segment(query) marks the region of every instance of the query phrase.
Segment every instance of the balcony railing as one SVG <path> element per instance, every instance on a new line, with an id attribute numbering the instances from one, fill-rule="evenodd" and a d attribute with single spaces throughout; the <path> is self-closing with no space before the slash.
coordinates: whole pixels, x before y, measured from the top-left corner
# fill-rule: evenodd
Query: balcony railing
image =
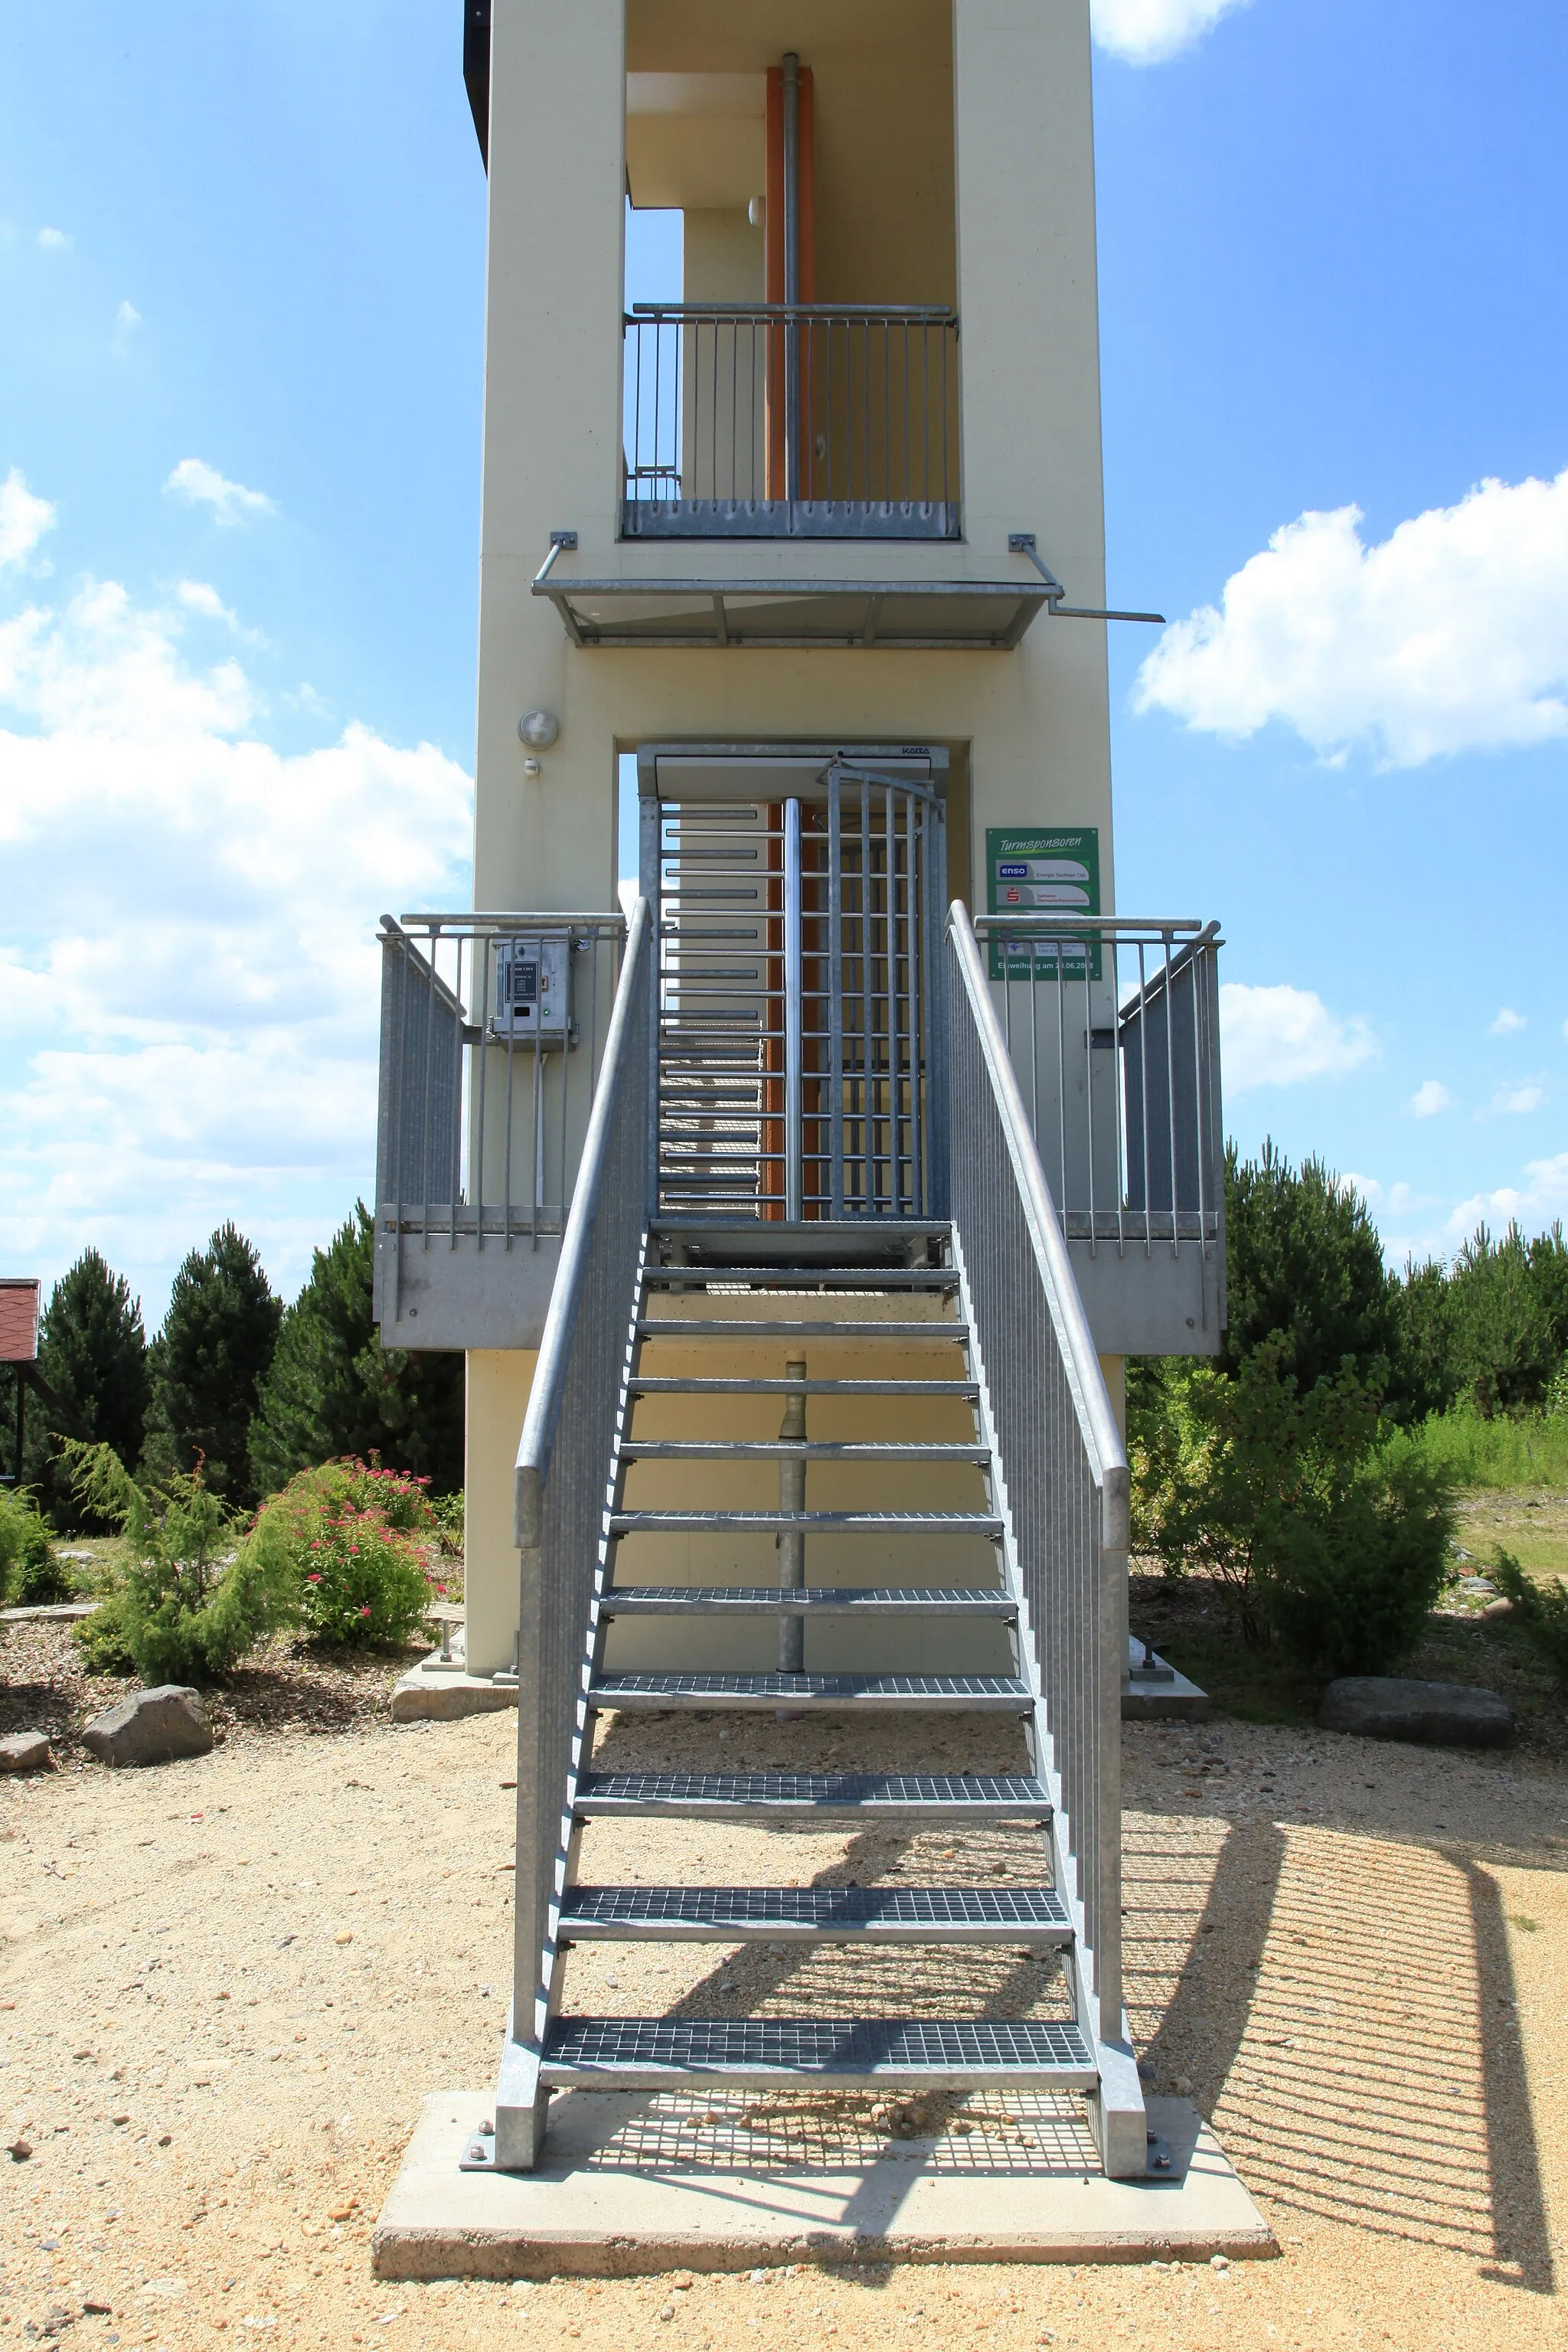
<path id="1" fill-rule="evenodd" d="M 1067 1239 L 1090 1250 L 1196 1252 L 1223 1260 L 1223 1125 L 1221 1114 L 1216 924 L 1070 916 L 1053 912 L 976 917 L 973 925 L 999 988 L 1002 1024 L 1043 1167 Z"/>
<path id="2" fill-rule="evenodd" d="M 419 1246 L 510 1250 L 563 1231 L 606 1033 L 626 926 L 619 915 L 532 914 L 384 917 L 377 1209 L 384 1228 L 416 1238 Z"/>
<path id="3" fill-rule="evenodd" d="M 946 309 L 687 304 L 636 306 L 625 321 L 625 477 L 621 532 L 627 538 L 757 539 L 776 537 L 949 540 L 959 536 L 958 320 Z"/>

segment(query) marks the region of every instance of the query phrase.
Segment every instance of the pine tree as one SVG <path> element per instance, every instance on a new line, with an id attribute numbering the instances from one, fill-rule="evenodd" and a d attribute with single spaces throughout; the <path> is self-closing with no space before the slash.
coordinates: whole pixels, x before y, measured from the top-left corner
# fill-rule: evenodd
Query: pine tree
<path id="1" fill-rule="evenodd" d="M 124 1277 L 112 1272 L 96 1248 L 88 1248 L 54 1286 L 40 1320 L 37 1370 L 65 1411 L 55 1411 L 35 1391 L 26 1398 L 24 1478 L 54 1524 L 61 1531 L 96 1530 L 100 1524 L 73 1500 L 69 1471 L 60 1456 L 58 1439 L 66 1435 L 110 1444 L 125 1463 L 134 1463 L 141 1449 L 149 1391 L 147 1348 L 141 1307 Z"/>
<path id="2" fill-rule="evenodd" d="M 191 1472 L 201 1457 L 205 1485 L 232 1507 L 254 1502 L 247 1448 L 249 1424 L 273 1356 L 283 1307 L 270 1288 L 255 1247 L 229 1222 L 214 1233 L 205 1251 L 192 1251 L 175 1276 L 163 1325 L 149 1353 L 152 1385 L 142 1461 L 144 1477 Z"/>
<path id="3" fill-rule="evenodd" d="M 311 1276 L 283 1318 L 274 1359 L 250 1432 L 250 1463 L 257 1488 L 264 1494 L 282 1486 L 297 1471 L 341 1455 L 379 1453 L 388 1465 L 429 1476 L 436 1492 L 455 1491 L 463 1481 L 463 1360 L 461 1355 L 381 1349 L 373 1312 L 374 1222 L 362 1202 L 325 1250 L 315 1251 Z"/>
<path id="4" fill-rule="evenodd" d="M 1284 1370 L 1294 1375 L 1302 1396 L 1321 1378 L 1337 1379 L 1345 1355 L 1353 1359 L 1358 1377 L 1391 1380 L 1400 1339 L 1399 1286 L 1386 1273 L 1380 1238 L 1360 1194 L 1333 1177 L 1322 1162 L 1309 1157 L 1297 1171 L 1267 1139 L 1258 1162 L 1242 1162 L 1234 1143 L 1227 1146 L 1226 1170 L 1228 1326 L 1219 1366 L 1229 1374 L 1276 1330 L 1286 1339 Z"/>

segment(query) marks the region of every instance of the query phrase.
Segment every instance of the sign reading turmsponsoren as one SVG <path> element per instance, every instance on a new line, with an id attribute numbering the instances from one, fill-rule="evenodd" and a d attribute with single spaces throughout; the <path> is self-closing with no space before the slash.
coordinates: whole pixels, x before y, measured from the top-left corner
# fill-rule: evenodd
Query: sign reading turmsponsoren
<path id="1" fill-rule="evenodd" d="M 989 967 L 992 979 L 1028 977 L 1046 982 L 1101 977 L 1100 947 L 1075 931 L 1053 931 L 1049 927 L 1049 909 L 1084 917 L 1100 912 L 1099 833 L 1097 827 L 1042 829 L 986 828 L 987 906 L 991 914 L 1042 913 L 1042 928 L 990 939 Z"/>

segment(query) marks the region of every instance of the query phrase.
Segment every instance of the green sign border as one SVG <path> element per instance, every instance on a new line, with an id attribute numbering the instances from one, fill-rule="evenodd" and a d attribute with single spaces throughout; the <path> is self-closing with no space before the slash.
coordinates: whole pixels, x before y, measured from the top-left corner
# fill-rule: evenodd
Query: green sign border
<path id="1" fill-rule="evenodd" d="M 1089 914 L 1101 912 L 1099 827 L 986 827 L 985 845 L 987 910 L 993 914 L 1007 910 L 998 905 L 1000 863 L 1030 858 L 1058 856 L 1074 857 L 1088 867 Z M 994 935 L 989 942 L 988 969 L 991 980 L 999 981 L 1005 977 L 999 942 Z M 1058 968 L 1054 957 L 1038 956 L 1034 970 L 1037 981 L 1054 982 Z M 1089 953 L 1089 975 L 1095 982 L 1102 978 L 1102 951 L 1098 940 Z M 1062 967 L 1069 979 L 1081 977 L 1082 965 L 1065 961 Z M 1048 913 L 1042 910 L 1042 941 L 1051 938 Z"/>

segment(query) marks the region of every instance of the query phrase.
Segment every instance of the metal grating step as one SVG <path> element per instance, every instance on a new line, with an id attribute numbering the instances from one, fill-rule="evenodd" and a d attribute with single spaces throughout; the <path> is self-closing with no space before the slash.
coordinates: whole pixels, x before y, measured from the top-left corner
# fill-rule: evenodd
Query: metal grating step
<path id="1" fill-rule="evenodd" d="M 603 1612 L 611 1616 L 710 1614 L 742 1616 L 886 1614 L 1014 1620 L 1018 1603 L 1005 1592 L 945 1588 L 681 1587 L 615 1587 L 604 1597 Z"/>
<path id="2" fill-rule="evenodd" d="M 867 1462 L 987 1465 L 992 1451 L 983 1444 L 934 1442 L 818 1441 L 717 1438 L 710 1440 L 627 1440 L 621 1448 L 621 1462 L 671 1459 L 689 1460 L 749 1459 Z"/>
<path id="3" fill-rule="evenodd" d="M 611 1674 L 589 1685 L 589 1706 L 623 1711 L 701 1708 L 772 1709 L 783 1704 L 799 1709 L 931 1710 L 1027 1714 L 1034 1704 L 1025 1684 L 1011 1678 L 973 1675 L 830 1675 L 774 1673 L 654 1674 Z"/>
<path id="4" fill-rule="evenodd" d="M 1071 1941 L 1072 1928 L 1060 1898 L 1051 1887 L 722 1887 L 579 1885 L 564 1895 L 560 1919 L 561 1935 L 574 1940 L 740 1940 L 772 1937 L 827 1941 L 1007 1943 L 1023 1937 L 1058 1943 Z"/>
<path id="5" fill-rule="evenodd" d="M 828 2077 L 837 2084 L 1004 2083 L 1016 2088 L 1089 2089 L 1099 2080 L 1089 2045 L 1077 2024 L 1053 2021 L 926 2021 L 729 2020 L 562 2017 L 552 2021 L 545 2043 L 541 2076 L 548 2085 L 588 2082 L 637 2088 L 695 2076 L 762 2088 L 782 2077 Z"/>
<path id="6" fill-rule="evenodd" d="M 680 1819 L 869 1819 L 883 1822 L 939 1822 L 947 1829 L 996 1822 L 1047 1822 L 1053 1811 L 1047 1789 L 1033 1777 L 1016 1775 L 731 1773 L 585 1773 L 578 1780 L 574 1810 L 577 1817 L 659 1817 Z"/>
<path id="7" fill-rule="evenodd" d="M 752 1339 L 765 1338 L 865 1340 L 965 1344 L 971 1336 L 969 1324 L 944 1320 L 856 1320 L 801 1318 L 762 1319 L 734 1316 L 695 1318 L 645 1318 L 638 1320 L 637 1331 L 644 1339 L 668 1341 L 697 1338 Z"/>
<path id="8" fill-rule="evenodd" d="M 694 1393 L 699 1394 L 881 1396 L 885 1395 L 933 1396 L 977 1400 L 981 1391 L 974 1381 L 904 1380 L 895 1374 L 884 1379 L 868 1378 L 843 1379 L 731 1378 L 726 1377 L 653 1375 L 636 1374 L 628 1383 L 632 1394 Z"/>
<path id="9" fill-rule="evenodd" d="M 992 1515 L 958 1513 L 873 1511 L 654 1510 L 618 1511 L 610 1516 L 609 1529 L 615 1535 L 676 1532 L 770 1533 L 805 1532 L 931 1533 L 977 1536 L 997 1542 L 1003 1534 L 1003 1520 Z"/>
<path id="10" fill-rule="evenodd" d="M 799 1268 L 752 1265 L 718 1265 L 704 1264 L 694 1265 L 660 1265 L 648 1268 L 645 1279 L 649 1289 L 755 1285 L 761 1290 L 834 1291 L 847 1288 L 858 1292 L 881 1293 L 934 1291 L 957 1293 L 959 1276 L 953 1268 L 903 1268 L 867 1265 L 854 1267 L 830 1266 Z"/>

